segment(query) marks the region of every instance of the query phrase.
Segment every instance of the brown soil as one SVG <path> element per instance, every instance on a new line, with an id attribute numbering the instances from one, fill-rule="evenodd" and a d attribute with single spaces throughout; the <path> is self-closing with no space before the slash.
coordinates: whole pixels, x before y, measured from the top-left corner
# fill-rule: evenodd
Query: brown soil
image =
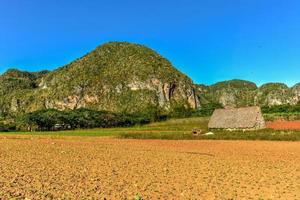
<path id="1" fill-rule="evenodd" d="M 136 192 L 145 199 L 280 199 L 300 199 L 300 142 L 235 141 L 172 141 L 150 140 L 126 140 L 80 137 L 59 137 L 61 138 L 22 136 L 0 136 L 0 198 L 7 199 L 14 197 L 19 197 L 33 199 L 56 199 L 60 198 L 83 199 L 132 199 Z"/>
<path id="2" fill-rule="evenodd" d="M 294 121 L 284 121 L 280 120 L 280 121 L 267 122 L 266 124 L 267 128 L 269 128 L 277 130 L 300 130 L 300 120 Z"/>

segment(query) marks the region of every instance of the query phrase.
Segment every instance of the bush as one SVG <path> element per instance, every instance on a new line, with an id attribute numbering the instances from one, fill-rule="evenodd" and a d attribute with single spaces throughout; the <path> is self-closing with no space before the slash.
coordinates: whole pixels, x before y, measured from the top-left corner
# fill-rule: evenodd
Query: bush
<path id="1" fill-rule="evenodd" d="M 5 124 L 1 122 L 0 123 L 0 132 L 2 132 L 15 131 L 16 129 L 16 125 L 12 124 Z"/>

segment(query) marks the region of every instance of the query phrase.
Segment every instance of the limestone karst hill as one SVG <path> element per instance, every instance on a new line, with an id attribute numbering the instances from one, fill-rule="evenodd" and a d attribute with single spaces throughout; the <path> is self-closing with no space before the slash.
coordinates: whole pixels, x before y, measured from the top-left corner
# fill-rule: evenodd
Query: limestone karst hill
<path id="1" fill-rule="evenodd" d="M 282 83 L 267 83 L 259 87 L 254 83 L 248 81 L 240 80 L 230 80 L 217 83 L 213 85 L 208 86 L 202 85 L 197 85 L 197 94 L 199 98 L 202 105 L 214 103 L 219 104 L 223 107 L 239 107 L 256 105 L 261 106 L 288 105 L 295 105 L 300 103 L 300 83 L 290 88 L 286 85 Z"/>
<path id="2" fill-rule="evenodd" d="M 45 108 L 66 109 L 74 109 L 83 107 L 98 110 L 105 110 L 117 112 L 138 112 L 148 107 L 155 106 L 159 107 L 167 112 L 174 106 L 184 106 L 196 109 L 199 105 L 199 101 L 195 94 L 195 87 L 191 79 L 173 67 L 171 63 L 154 51 L 144 46 L 140 45 L 123 42 L 110 42 L 98 47 L 86 55 L 62 67 L 50 72 L 29 73 L 16 70 L 10 70 L 0 76 L 0 90 L 2 94 L 0 98 L 0 111 L 2 115 L 11 114 L 23 113 Z"/>

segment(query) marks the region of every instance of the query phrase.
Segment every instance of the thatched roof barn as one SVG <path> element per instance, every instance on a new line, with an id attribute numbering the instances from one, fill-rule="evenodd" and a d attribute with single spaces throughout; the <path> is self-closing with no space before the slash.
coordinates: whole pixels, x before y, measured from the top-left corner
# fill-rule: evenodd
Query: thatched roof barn
<path id="1" fill-rule="evenodd" d="M 265 122 L 263 117 L 261 111 L 260 107 L 254 106 L 252 107 L 237 108 L 223 109 L 216 109 L 210 119 L 208 126 L 211 129 L 232 129 L 253 130 L 261 129 L 265 128 Z"/>

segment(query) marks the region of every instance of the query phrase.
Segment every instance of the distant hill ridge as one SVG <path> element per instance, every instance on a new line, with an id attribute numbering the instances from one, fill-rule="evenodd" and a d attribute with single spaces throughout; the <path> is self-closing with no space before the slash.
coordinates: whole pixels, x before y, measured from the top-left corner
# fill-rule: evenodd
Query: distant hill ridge
<path id="1" fill-rule="evenodd" d="M 209 86 L 194 84 L 191 79 L 179 71 L 166 59 L 154 51 L 142 45 L 123 42 L 109 42 L 98 47 L 84 56 L 64 66 L 52 71 L 44 71 L 31 73 L 13 69 L 8 70 L 0 76 L 0 116 L 11 116 L 46 108 L 53 108 L 61 110 L 67 109 L 86 108 L 128 113 L 141 112 L 150 107 L 157 107 L 167 113 L 175 107 L 182 106 L 197 109 L 208 104 L 216 103 L 226 107 L 232 107 L 252 105 L 270 105 L 297 104 L 300 100 L 300 83 L 291 88 L 281 83 L 270 83 L 257 87 L 255 83 L 242 80 L 233 80 L 220 82 Z"/>
<path id="2" fill-rule="evenodd" d="M 289 88 L 286 84 L 280 83 L 268 83 L 264 84 L 259 87 L 254 83 L 247 81 L 235 79 L 236 80 L 223 81 L 209 86 L 201 85 L 197 85 L 197 93 L 200 100 L 203 104 L 212 102 L 221 104 L 224 107 L 236 107 L 256 105 L 261 106 L 288 105 L 295 105 L 300 103 L 300 83 L 297 84 Z"/>

